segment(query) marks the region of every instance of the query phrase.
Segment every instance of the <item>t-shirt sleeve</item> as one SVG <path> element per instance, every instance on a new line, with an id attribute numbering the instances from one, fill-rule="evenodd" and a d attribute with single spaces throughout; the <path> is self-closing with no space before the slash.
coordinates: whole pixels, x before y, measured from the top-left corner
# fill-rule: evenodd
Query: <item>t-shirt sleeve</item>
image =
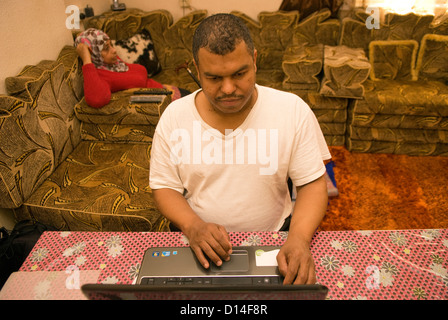
<path id="1" fill-rule="evenodd" d="M 296 128 L 296 132 L 294 136 L 294 143 L 289 170 L 288 169 L 289 176 L 295 186 L 301 186 L 311 182 L 322 176 L 326 170 L 323 160 L 327 160 L 331 158 L 326 142 L 316 118 L 314 114 L 308 106 L 301 109 L 297 118 L 298 122 Z"/>
<path id="2" fill-rule="evenodd" d="M 149 178 L 150 184 L 150 188 L 154 190 L 158 189 L 167 188 L 175 190 L 182 194 L 184 191 L 183 185 L 178 172 L 178 168 L 172 156 L 172 147 L 169 140 L 170 125 L 169 124 L 170 119 L 168 109 L 167 109 L 162 116 L 159 122 L 154 135 L 151 151 L 150 168 Z"/>

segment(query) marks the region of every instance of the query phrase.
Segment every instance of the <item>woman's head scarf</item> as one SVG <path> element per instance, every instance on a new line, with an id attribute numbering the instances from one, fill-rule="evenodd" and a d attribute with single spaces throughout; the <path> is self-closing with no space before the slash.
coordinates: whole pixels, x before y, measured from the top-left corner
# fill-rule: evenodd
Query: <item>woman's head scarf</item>
<path id="1" fill-rule="evenodd" d="M 118 59 L 117 62 L 111 65 L 104 62 L 101 53 L 106 43 L 110 39 L 108 35 L 102 31 L 92 28 L 90 28 L 79 34 L 75 41 L 75 48 L 79 43 L 84 43 L 90 47 L 91 53 L 92 62 L 96 68 L 101 69 L 107 70 L 115 72 L 124 72 L 128 71 L 128 67 L 122 60 Z"/>

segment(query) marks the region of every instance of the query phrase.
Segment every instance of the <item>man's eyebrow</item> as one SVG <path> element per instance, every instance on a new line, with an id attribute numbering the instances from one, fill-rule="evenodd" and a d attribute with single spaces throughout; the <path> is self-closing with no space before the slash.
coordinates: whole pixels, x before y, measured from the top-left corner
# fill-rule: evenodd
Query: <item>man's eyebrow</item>
<path id="1" fill-rule="evenodd" d="M 245 65 L 243 66 L 232 74 L 233 75 L 234 75 L 243 71 L 247 70 L 249 67 L 249 65 Z M 208 72 L 204 72 L 205 76 L 212 77 L 223 77 L 220 75 L 216 75 L 212 73 Z"/>

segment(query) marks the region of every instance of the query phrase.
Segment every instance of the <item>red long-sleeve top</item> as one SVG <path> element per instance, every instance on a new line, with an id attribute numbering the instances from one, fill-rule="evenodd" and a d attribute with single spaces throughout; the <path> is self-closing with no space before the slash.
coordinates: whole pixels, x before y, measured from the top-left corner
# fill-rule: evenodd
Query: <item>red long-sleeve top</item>
<path id="1" fill-rule="evenodd" d="M 134 88 L 163 88 L 163 85 L 147 77 L 147 71 L 144 66 L 136 64 L 128 64 L 129 70 L 125 72 L 114 72 L 101 69 L 97 69 L 93 63 L 85 64 L 82 69 L 84 78 L 84 90 L 85 100 L 88 105 L 95 108 L 100 108 L 109 103 L 111 98 L 111 93 L 118 91 Z"/>

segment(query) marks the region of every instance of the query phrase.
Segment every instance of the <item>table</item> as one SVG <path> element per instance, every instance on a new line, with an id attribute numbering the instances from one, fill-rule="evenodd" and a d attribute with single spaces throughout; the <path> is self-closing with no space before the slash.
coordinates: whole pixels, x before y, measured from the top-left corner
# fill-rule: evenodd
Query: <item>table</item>
<path id="1" fill-rule="evenodd" d="M 374 300 L 387 299 L 410 300 L 426 299 L 431 300 L 446 300 L 448 296 L 448 229 L 428 230 L 354 231 L 328 231 L 316 232 L 311 243 L 311 250 L 315 260 L 318 282 L 329 288 L 328 300 Z M 188 246 L 188 239 L 180 232 L 143 233 L 129 232 L 45 232 L 41 237 L 18 272 L 12 274 L 0 293 L 0 299 L 85 299 L 78 287 L 85 283 L 107 283 L 132 284 L 138 273 L 144 252 L 150 246 Z M 230 234 L 233 245 L 281 245 L 287 237 L 288 232 L 247 232 Z"/>

